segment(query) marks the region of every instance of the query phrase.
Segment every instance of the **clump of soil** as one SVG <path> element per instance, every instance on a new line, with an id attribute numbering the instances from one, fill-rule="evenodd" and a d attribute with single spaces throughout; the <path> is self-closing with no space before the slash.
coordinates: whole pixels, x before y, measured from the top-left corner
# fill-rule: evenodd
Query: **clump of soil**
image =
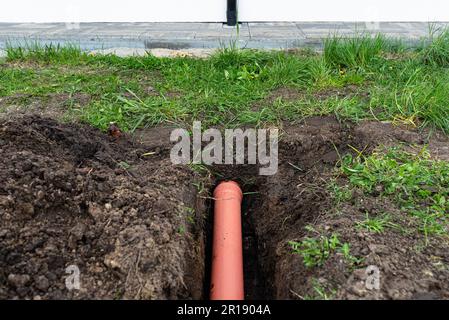
<path id="1" fill-rule="evenodd" d="M 203 259 L 202 218 L 205 209 L 203 200 L 197 196 L 197 191 L 192 182 L 201 178 L 187 167 L 172 166 L 163 148 L 153 146 L 149 149 L 126 136 L 116 142 L 99 131 L 87 126 L 59 123 L 54 120 L 35 116 L 26 116 L 8 120 L 2 120 L 0 124 L 0 150 L 2 154 L 0 176 L 3 182 L 0 188 L 0 298 L 31 298 L 40 299 L 83 298 L 131 298 L 154 299 L 197 298 L 202 296 Z M 74 265 L 80 269 L 81 290 L 68 291 L 65 285 L 66 267 Z M 147 157 L 142 154 L 155 152 Z"/>

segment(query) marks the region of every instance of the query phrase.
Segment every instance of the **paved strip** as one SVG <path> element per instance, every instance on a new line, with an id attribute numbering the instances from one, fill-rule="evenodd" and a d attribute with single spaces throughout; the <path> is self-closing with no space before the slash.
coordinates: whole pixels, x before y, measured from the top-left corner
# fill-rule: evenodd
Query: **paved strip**
<path id="1" fill-rule="evenodd" d="M 399 38 L 412 46 L 416 44 L 424 38 L 429 36 L 429 30 L 441 30 L 449 26 L 447 22 L 430 23 L 424 22 L 389 22 L 373 23 L 351 22 L 282 22 L 278 23 L 243 23 L 236 27 L 229 27 L 220 23 L 86 23 L 76 24 L 54 23 L 0 23 L 0 49 L 10 46 L 28 46 L 37 43 L 41 45 L 52 44 L 66 45 L 71 44 L 79 46 L 82 50 L 91 51 L 104 51 L 119 50 L 123 55 L 132 54 L 142 54 L 147 50 L 160 49 L 179 50 L 202 49 L 214 49 L 226 46 L 235 46 L 251 48 L 278 49 L 284 49 L 302 47 L 321 48 L 324 39 L 331 35 L 337 35 L 345 37 L 352 37 L 363 34 L 373 34 L 382 33 L 389 37 Z"/>

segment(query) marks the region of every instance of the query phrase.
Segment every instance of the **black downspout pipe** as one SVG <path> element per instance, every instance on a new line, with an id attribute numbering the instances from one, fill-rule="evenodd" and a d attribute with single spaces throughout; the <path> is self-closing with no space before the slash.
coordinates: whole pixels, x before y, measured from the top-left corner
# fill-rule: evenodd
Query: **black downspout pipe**
<path id="1" fill-rule="evenodd" d="M 237 0 L 227 0 L 227 25 L 230 26 L 235 26 L 237 23 Z"/>

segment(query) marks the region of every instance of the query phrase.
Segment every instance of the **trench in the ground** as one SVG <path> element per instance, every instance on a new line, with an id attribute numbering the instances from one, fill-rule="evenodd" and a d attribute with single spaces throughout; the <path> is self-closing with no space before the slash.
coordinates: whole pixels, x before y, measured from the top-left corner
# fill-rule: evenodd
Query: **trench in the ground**
<path id="1" fill-rule="evenodd" d="M 273 299 L 286 295 L 282 291 L 286 284 L 277 282 L 282 280 L 276 275 L 279 257 L 276 253 L 277 244 L 287 238 L 289 234 L 297 232 L 312 221 L 316 215 L 321 204 L 326 201 L 326 196 L 316 197 L 314 192 L 307 189 L 307 183 L 299 189 L 289 186 L 296 181 L 302 181 L 306 182 L 310 180 L 319 179 L 324 172 L 322 167 L 316 168 L 319 154 L 316 159 L 312 156 L 309 162 L 311 167 L 317 169 L 306 172 L 296 172 L 290 175 L 286 172 L 289 168 L 284 166 L 281 178 L 272 179 L 258 175 L 258 168 L 249 166 L 231 166 L 226 169 L 220 168 L 214 178 L 209 194 L 213 194 L 214 189 L 223 180 L 233 180 L 239 183 L 243 192 L 242 211 L 242 237 L 244 272 L 245 300 L 256 300 Z M 211 270 L 214 202 L 212 198 L 207 201 L 206 219 L 203 232 L 204 246 L 204 262 L 205 270 L 203 280 L 203 291 L 201 296 L 205 299 L 209 298 Z M 272 210 L 285 211 L 291 222 L 291 226 L 287 227 L 277 221 L 275 225 L 267 226 L 274 216 L 280 217 L 280 212 Z M 301 193 L 303 190 L 305 195 L 303 201 L 291 197 L 292 192 Z M 347 148 L 338 148 L 341 155 L 348 151 Z M 323 166 L 332 167 L 336 164 L 332 162 Z M 268 192 L 275 193 L 274 198 Z M 326 149 L 322 153 L 326 153 L 330 150 Z M 289 205 L 285 205 L 291 201 L 294 201 Z M 272 202 L 276 199 L 280 202 Z M 267 230 L 271 235 L 266 234 Z"/>
<path id="2" fill-rule="evenodd" d="M 242 204 L 242 222 L 244 267 L 244 274 L 245 298 L 249 300 L 255 300 L 268 299 L 272 298 L 272 290 L 270 282 L 271 275 L 266 275 L 262 269 L 258 260 L 259 254 L 259 243 L 254 224 L 254 211 L 258 209 L 257 207 L 258 201 L 253 201 L 252 195 L 258 195 L 259 189 L 257 185 L 248 185 L 243 192 L 249 195 L 244 196 Z"/>
<path id="3" fill-rule="evenodd" d="M 265 226 L 273 221 L 265 218 L 277 213 L 286 214 L 286 219 L 294 215 L 289 221 L 296 232 L 306 225 L 306 219 L 315 216 L 314 206 L 322 200 L 310 194 L 307 198 L 306 186 L 299 190 L 291 187 L 292 178 L 302 182 L 306 175 L 306 171 L 322 166 L 333 167 L 338 156 L 350 151 L 348 145 L 368 153 L 367 146 L 372 146 L 379 142 L 373 136 L 372 132 L 336 129 L 318 130 L 323 127 L 319 124 L 307 129 L 302 128 L 297 133 L 299 138 L 291 137 L 291 143 L 280 144 L 280 153 L 284 166 L 276 179 L 267 180 L 258 176 L 258 168 L 254 166 L 226 166 L 217 170 L 212 179 L 214 183 L 210 195 L 220 180 L 236 180 L 241 186 L 245 194 L 243 198 L 242 211 L 245 287 L 245 299 L 268 299 L 288 296 L 284 293 L 279 293 L 279 277 L 275 276 L 283 272 L 275 272 L 278 262 L 274 244 L 278 243 L 286 233 L 277 225 L 261 228 L 263 217 Z M 124 140 L 121 146 L 114 142 L 111 149 L 104 147 L 110 144 L 103 136 L 93 129 L 81 130 L 76 126 L 65 127 L 53 121 L 31 118 L 6 131 L 10 140 L 16 138 L 15 132 L 22 132 L 25 128 L 30 131 L 30 136 L 39 136 L 32 132 L 44 132 L 53 146 L 59 145 L 58 149 L 52 148 L 50 152 L 62 159 L 60 148 L 67 151 L 78 165 L 82 159 L 88 159 L 106 174 L 110 174 L 109 166 L 113 167 L 117 164 L 102 159 L 93 160 L 100 149 L 105 149 L 99 154 L 109 152 L 113 155 L 125 153 L 133 146 L 123 149 L 128 143 Z M 196 297 L 209 298 L 213 216 L 213 200 L 207 199 L 205 208 L 200 208 L 198 216 L 206 215 L 205 227 L 199 223 L 193 233 L 200 236 L 200 248 L 187 248 L 188 255 L 195 254 L 196 259 L 186 262 L 187 268 L 194 268 L 198 270 L 191 273 L 191 281 L 197 282 L 194 286 L 187 282 L 181 298 Z M 41 139 L 37 142 L 25 140 L 12 140 L 40 157 L 44 149 L 48 152 L 48 148 Z M 300 205 L 294 206 L 283 205 L 293 199 L 291 192 L 301 193 Z M 293 189 L 288 193 L 277 191 L 277 195 L 281 195 L 279 202 L 273 202 L 278 199 L 266 193 L 270 189 L 282 190 Z M 192 197 L 188 205 L 193 207 L 197 193 L 192 185 L 192 192 L 187 193 Z M 83 202 L 79 204 L 81 213 L 88 215 L 89 207 Z M 322 169 L 318 168 L 309 175 L 320 176 Z M 198 261 L 204 261 L 204 269 L 198 266 Z M 195 291 L 195 295 L 189 295 L 188 289 Z M 161 153 L 160 158 L 164 158 L 166 154 Z M 267 229 L 271 232 L 260 231 Z M 291 166 L 288 161 L 296 166 Z"/>
<path id="4" fill-rule="evenodd" d="M 271 283 L 272 275 L 268 275 L 262 269 L 258 260 L 259 255 L 259 245 L 254 224 L 254 213 L 262 202 L 263 195 L 259 194 L 259 183 L 245 178 L 249 175 L 247 171 L 241 175 L 236 175 L 235 170 L 230 174 L 221 172 L 218 176 L 210 191 L 211 195 L 217 185 L 222 181 L 233 180 L 238 182 L 241 187 L 244 194 L 242 204 L 242 239 L 244 272 L 244 278 L 245 300 L 259 300 L 272 298 L 272 288 Z M 210 291 L 211 271 L 213 229 L 214 207 L 214 201 L 208 198 L 206 220 L 204 226 L 204 255 L 205 271 L 203 283 L 203 298 L 208 300 Z"/>
<path id="5" fill-rule="evenodd" d="M 210 195 L 221 180 L 233 180 L 239 183 L 243 192 L 242 217 L 245 300 L 287 298 L 290 294 L 285 279 L 280 276 L 280 272 L 296 272 L 298 271 L 282 264 L 283 257 L 278 254 L 284 241 L 303 232 L 304 227 L 313 222 L 318 215 L 331 205 L 326 188 L 320 187 L 329 175 L 342 155 L 352 152 L 354 148 L 370 152 L 377 143 L 373 143 L 370 136 L 361 134 L 350 127 L 344 127 L 330 121 L 327 128 L 321 121 L 294 131 L 279 146 L 279 170 L 275 176 L 260 176 L 258 165 L 223 165 L 210 168 L 212 173 Z M 208 199 L 205 225 L 203 232 L 203 252 L 200 259 L 204 259 L 203 291 L 201 295 L 204 299 L 208 299 L 210 286 L 214 205 L 212 199 Z"/>

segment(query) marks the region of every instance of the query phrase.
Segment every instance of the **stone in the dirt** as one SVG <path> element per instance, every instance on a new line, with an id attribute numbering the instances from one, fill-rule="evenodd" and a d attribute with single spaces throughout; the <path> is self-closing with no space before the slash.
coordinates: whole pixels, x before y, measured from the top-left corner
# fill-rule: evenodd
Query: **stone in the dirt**
<path id="1" fill-rule="evenodd" d="M 100 207 L 95 203 L 89 203 L 88 206 L 88 213 L 95 219 L 93 220 L 98 220 L 100 219 L 102 215 L 102 211 Z"/>
<path id="2" fill-rule="evenodd" d="M 162 243 L 166 243 L 170 241 L 170 235 L 165 231 L 164 230 L 161 234 L 161 241 Z"/>
<path id="3" fill-rule="evenodd" d="M 368 291 L 367 290 L 364 281 L 359 281 L 350 287 L 350 291 L 357 296 L 362 297 L 366 295 Z"/>
<path id="4" fill-rule="evenodd" d="M 4 207 L 8 207 L 9 205 L 13 203 L 13 198 L 10 196 L 6 196 L 0 195 L 0 206 Z"/>
<path id="5" fill-rule="evenodd" d="M 8 283 L 15 287 L 15 288 L 19 288 L 25 286 L 30 280 L 30 276 L 26 274 L 9 274 L 8 277 Z"/>
<path id="6" fill-rule="evenodd" d="M 388 251 L 388 247 L 384 245 L 374 244 L 369 244 L 368 246 L 371 251 L 372 252 L 376 254 L 380 254 L 387 253 Z"/>
<path id="7" fill-rule="evenodd" d="M 358 269 L 353 272 L 354 279 L 355 278 L 361 280 L 366 280 L 367 278 L 367 276 L 366 269 Z"/>
<path id="8" fill-rule="evenodd" d="M 19 206 L 20 210 L 21 213 L 26 216 L 31 217 L 34 215 L 34 206 L 30 203 L 24 203 Z"/>
<path id="9" fill-rule="evenodd" d="M 104 260 L 104 264 L 108 267 L 112 269 L 120 269 L 121 265 L 121 264 L 109 256 L 106 256 Z"/>
<path id="10" fill-rule="evenodd" d="M 44 276 L 38 276 L 35 282 L 36 283 L 36 287 L 40 290 L 45 291 L 49 288 L 49 280 Z"/>
<path id="11" fill-rule="evenodd" d="M 387 292 L 388 296 L 392 299 L 399 299 L 401 296 L 400 291 L 396 289 L 392 288 L 390 289 L 388 289 Z"/>
<path id="12" fill-rule="evenodd" d="M 78 241 L 82 240 L 86 232 L 87 227 L 86 226 L 85 224 L 81 223 L 77 223 L 70 231 L 69 235 L 70 234 L 68 243 L 69 247 L 73 249 L 76 248 L 77 244 Z"/>
<path id="13" fill-rule="evenodd" d="M 37 193 L 37 195 L 36 195 L 38 200 L 42 200 L 45 196 L 45 192 L 41 190 L 40 189 Z"/>
<path id="14" fill-rule="evenodd" d="M 70 231 L 70 236 L 71 234 L 74 238 L 77 241 L 82 239 L 85 233 L 87 228 L 85 224 L 81 223 L 77 223 Z"/>

